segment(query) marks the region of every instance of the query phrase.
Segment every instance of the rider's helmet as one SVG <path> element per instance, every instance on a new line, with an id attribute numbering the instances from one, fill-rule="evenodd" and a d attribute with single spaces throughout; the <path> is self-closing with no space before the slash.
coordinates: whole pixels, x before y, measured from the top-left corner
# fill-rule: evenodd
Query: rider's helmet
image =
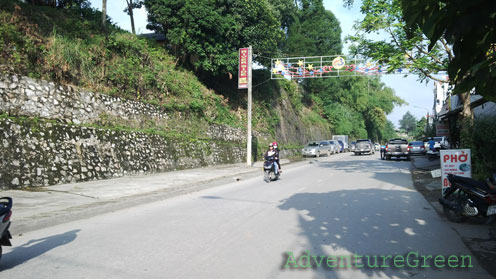
<path id="1" fill-rule="evenodd" d="M 272 141 L 272 146 L 275 148 L 279 147 L 278 146 L 277 142 L 275 140 L 273 143 Z"/>
<path id="2" fill-rule="evenodd" d="M 272 147 L 274 147 L 273 143 L 269 143 L 269 148 Z"/>

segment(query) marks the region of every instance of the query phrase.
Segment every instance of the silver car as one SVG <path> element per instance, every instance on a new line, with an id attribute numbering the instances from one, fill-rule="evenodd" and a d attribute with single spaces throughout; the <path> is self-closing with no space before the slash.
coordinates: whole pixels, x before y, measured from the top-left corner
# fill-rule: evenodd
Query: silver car
<path id="1" fill-rule="evenodd" d="M 320 157 L 321 155 L 325 155 L 329 156 L 331 154 L 331 150 L 330 143 L 327 141 L 313 141 L 309 143 L 302 149 L 302 155 L 305 156 L 309 156 Z"/>
<path id="2" fill-rule="evenodd" d="M 339 153 L 339 143 L 336 141 L 332 140 L 328 140 L 328 141 L 330 145 L 331 154 Z"/>

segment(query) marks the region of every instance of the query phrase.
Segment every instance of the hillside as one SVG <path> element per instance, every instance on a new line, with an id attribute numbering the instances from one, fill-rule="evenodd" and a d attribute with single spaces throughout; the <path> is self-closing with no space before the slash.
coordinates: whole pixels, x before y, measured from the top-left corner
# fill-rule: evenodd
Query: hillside
<path id="1" fill-rule="evenodd" d="M 244 129 L 246 113 L 246 97 L 232 97 L 246 92 L 236 90 L 233 81 L 216 92 L 203 85 L 193 73 L 178 66 L 175 58 L 167 54 L 164 47 L 152 41 L 137 37 L 109 23 L 106 33 L 99 22 L 101 13 L 89 8 L 72 7 L 63 9 L 25 4 L 11 0 L 6 0 L 0 11 L 1 64 L 0 73 L 14 73 L 25 76 L 83 88 L 92 91 L 159 106 L 174 114 L 188 115 L 188 126 L 181 123 L 167 127 L 166 132 L 185 133 L 201 133 L 202 127 L 210 123 L 227 125 Z M 254 89 L 254 130 L 267 135 L 277 136 L 287 144 L 301 144 L 305 141 L 311 139 L 311 134 L 305 135 L 305 126 L 316 125 L 321 130 L 331 130 L 325 120 L 311 108 L 302 105 L 300 92 L 287 81 L 271 81 Z M 285 129 L 280 125 L 279 120 L 298 119 L 297 124 L 301 126 L 301 135 L 285 136 Z M 288 110 L 288 104 L 295 115 L 284 115 Z M 265 78 L 266 73 L 258 73 L 258 77 Z M 127 125 L 117 120 L 114 125 Z M 326 133 L 313 132 L 317 136 Z M 317 129 L 308 126 L 309 131 Z"/>

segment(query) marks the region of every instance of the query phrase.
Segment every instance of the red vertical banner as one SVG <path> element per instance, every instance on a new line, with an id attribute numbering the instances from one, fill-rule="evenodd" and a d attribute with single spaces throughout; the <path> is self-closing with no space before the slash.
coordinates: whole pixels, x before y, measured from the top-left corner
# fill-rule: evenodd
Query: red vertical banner
<path id="1" fill-rule="evenodd" d="M 249 48 L 242 48 L 240 49 L 239 50 L 239 61 L 238 82 L 238 89 L 244 89 L 248 88 L 248 68 Z"/>

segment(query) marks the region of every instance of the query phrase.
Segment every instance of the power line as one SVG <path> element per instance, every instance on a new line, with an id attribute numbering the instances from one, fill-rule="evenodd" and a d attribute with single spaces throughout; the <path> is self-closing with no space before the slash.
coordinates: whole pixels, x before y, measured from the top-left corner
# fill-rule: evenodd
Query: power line
<path id="1" fill-rule="evenodd" d="M 271 80 L 271 78 L 268 79 L 260 83 L 253 86 L 251 87 L 253 88 L 265 83 L 266 83 L 266 82 Z"/>

